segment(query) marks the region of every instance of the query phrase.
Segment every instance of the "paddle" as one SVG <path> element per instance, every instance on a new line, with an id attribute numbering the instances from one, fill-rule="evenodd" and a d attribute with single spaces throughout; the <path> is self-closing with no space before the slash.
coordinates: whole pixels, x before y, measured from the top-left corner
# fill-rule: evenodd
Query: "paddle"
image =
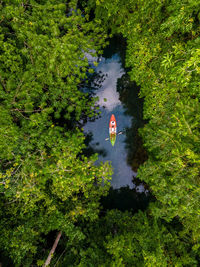
<path id="1" fill-rule="evenodd" d="M 116 135 L 124 134 L 125 131 L 121 131 Z M 111 138 L 106 138 L 105 141 L 107 141 Z M 125 130 L 125 129 L 126 128 L 122 129 Z"/>

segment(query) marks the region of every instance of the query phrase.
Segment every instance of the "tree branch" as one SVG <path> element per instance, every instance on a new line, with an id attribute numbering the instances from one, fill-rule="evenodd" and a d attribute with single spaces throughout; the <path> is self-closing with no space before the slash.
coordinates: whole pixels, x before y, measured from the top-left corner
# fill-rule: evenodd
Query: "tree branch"
<path id="1" fill-rule="evenodd" d="M 50 263 L 53 255 L 57 246 L 59 241 L 62 234 L 62 232 L 60 231 L 57 236 L 55 241 L 54 242 L 54 243 L 50 252 L 46 260 L 44 265 L 42 266 L 44 267 L 48 266 Z"/>

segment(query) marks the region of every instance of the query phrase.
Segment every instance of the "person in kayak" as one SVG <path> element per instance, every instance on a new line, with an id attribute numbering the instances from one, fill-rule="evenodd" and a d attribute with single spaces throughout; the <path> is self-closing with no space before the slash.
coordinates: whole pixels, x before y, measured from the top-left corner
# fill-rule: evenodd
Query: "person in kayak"
<path id="1" fill-rule="evenodd" d="M 115 125 L 115 121 L 111 121 L 111 125 L 112 129 L 111 127 L 111 132 L 115 132 L 115 127 L 114 129 Z"/>

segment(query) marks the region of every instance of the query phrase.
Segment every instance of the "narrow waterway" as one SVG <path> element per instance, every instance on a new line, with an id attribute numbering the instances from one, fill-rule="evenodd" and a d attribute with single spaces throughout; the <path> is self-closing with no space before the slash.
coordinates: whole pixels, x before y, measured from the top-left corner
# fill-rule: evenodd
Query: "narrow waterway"
<path id="1" fill-rule="evenodd" d="M 136 143 L 133 139 L 137 135 L 133 132 L 142 124 L 142 117 L 141 113 L 142 107 L 142 103 L 137 94 L 138 88 L 126 78 L 128 77 L 122 63 L 124 60 L 120 55 L 120 51 L 116 51 L 116 44 L 111 44 L 104 52 L 103 56 L 99 59 L 99 63 L 97 67 L 95 67 L 95 72 L 100 74 L 104 78 L 99 87 L 95 91 L 95 95 L 99 98 L 97 102 L 100 108 L 101 114 L 95 121 L 89 121 L 85 124 L 84 129 L 85 134 L 90 137 L 89 147 L 100 155 L 96 164 L 101 161 L 110 161 L 113 168 L 113 172 L 111 184 L 114 189 L 118 189 L 127 186 L 131 189 L 134 188 L 140 192 L 144 191 L 144 187 L 140 184 L 136 186 L 134 180 L 137 175 L 137 173 L 132 169 L 130 157 L 136 150 Z M 117 122 L 117 131 L 118 133 L 114 147 L 111 144 L 109 138 L 109 132 L 108 127 L 110 118 L 112 114 L 114 114 Z"/>

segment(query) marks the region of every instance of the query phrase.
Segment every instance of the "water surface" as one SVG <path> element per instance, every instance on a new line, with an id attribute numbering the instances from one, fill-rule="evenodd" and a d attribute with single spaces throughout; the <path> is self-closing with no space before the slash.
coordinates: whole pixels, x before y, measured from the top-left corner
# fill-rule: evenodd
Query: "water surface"
<path id="1" fill-rule="evenodd" d="M 110 161 L 113 168 L 113 174 L 111 182 L 112 188 L 117 189 L 126 186 L 132 188 L 136 187 L 138 192 L 144 191 L 144 187 L 140 185 L 136 186 L 133 181 L 137 174 L 132 169 L 128 162 L 128 155 L 130 151 L 134 151 L 134 140 L 128 140 L 127 133 L 132 133 L 134 127 L 140 125 L 141 117 L 141 100 L 138 98 L 137 93 L 130 94 L 130 91 L 135 92 L 133 91 L 138 89 L 127 85 L 128 81 L 124 78 L 127 76 L 125 70 L 122 65 L 122 60 L 119 53 L 113 53 L 115 54 L 105 56 L 101 58 L 99 64 L 95 69 L 96 72 L 105 76 L 99 88 L 94 92 L 99 99 L 97 103 L 100 106 L 101 116 L 94 121 L 90 121 L 85 124 L 84 129 L 85 133 L 91 136 L 90 146 L 94 151 L 99 153 L 99 158 L 96 164 L 101 161 Z M 122 131 L 124 133 L 117 136 L 114 148 L 111 144 L 109 138 L 109 121 L 112 114 L 114 114 L 117 122 L 117 131 L 118 133 Z M 128 89 L 128 95 L 132 99 L 128 99 L 127 94 Z M 133 133 L 131 138 L 134 138 Z M 127 99 L 123 101 L 122 99 Z"/>

